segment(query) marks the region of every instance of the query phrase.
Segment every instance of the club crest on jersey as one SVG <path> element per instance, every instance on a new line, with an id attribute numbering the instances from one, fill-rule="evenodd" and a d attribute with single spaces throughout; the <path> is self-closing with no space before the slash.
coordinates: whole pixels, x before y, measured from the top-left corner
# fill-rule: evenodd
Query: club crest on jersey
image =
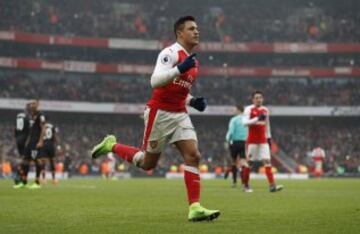
<path id="1" fill-rule="evenodd" d="M 165 54 L 161 59 L 161 63 L 165 65 L 167 65 L 171 63 L 171 56 L 167 54 Z"/>

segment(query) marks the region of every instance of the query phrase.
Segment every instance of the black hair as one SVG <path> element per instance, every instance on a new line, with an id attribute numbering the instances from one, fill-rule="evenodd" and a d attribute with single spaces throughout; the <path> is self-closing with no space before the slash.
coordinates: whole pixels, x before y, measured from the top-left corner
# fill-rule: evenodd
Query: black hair
<path id="1" fill-rule="evenodd" d="M 258 90 L 257 90 L 252 93 L 252 97 L 253 97 L 257 94 L 261 94 L 263 97 L 263 92 Z"/>
<path id="2" fill-rule="evenodd" d="M 238 104 L 236 107 L 238 111 L 239 110 L 241 112 L 245 111 L 244 110 L 244 106 L 242 104 Z"/>
<path id="3" fill-rule="evenodd" d="M 174 24 L 174 30 L 175 36 L 177 39 L 177 31 L 182 30 L 184 26 L 185 22 L 190 21 L 195 21 L 195 17 L 188 15 L 189 16 L 184 16 L 179 18 Z"/>

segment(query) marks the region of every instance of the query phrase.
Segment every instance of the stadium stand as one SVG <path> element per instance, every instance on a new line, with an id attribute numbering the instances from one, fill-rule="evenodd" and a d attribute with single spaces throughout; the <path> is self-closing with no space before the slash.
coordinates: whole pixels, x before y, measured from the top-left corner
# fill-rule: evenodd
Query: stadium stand
<path id="1" fill-rule="evenodd" d="M 234 78 L 212 77 L 202 77 L 193 88 L 193 94 L 203 95 L 208 96 L 210 105 L 234 105 L 237 103 L 249 103 L 251 93 L 257 89 L 264 90 L 267 105 L 292 106 L 354 106 L 360 104 L 360 82 L 355 78 L 322 79 L 300 78 L 295 79 L 287 78 L 273 78 L 264 80 L 260 78 Z M 0 91 L 0 97 L 13 98 L 30 98 L 36 96 L 42 99 L 49 100 L 57 100 L 80 101 L 104 102 L 145 103 L 147 99 L 151 96 L 151 90 L 148 76 L 121 75 L 123 76 L 105 75 L 96 75 L 84 74 L 80 75 L 55 73 L 47 72 L 7 71 L 5 72 L 0 72 L 0 84 L 2 88 Z M 227 90 L 220 93 L 219 90 Z M 144 90 L 141 92 L 136 92 L 139 90 Z M 305 91 L 308 95 L 303 95 Z"/>
<path id="2" fill-rule="evenodd" d="M 272 2 L 264 0 L 255 2 L 248 0 L 239 2 L 235 0 L 228 1 L 228 4 L 221 5 L 216 1 L 198 2 L 187 4 L 171 1 L 140 1 L 134 2 L 114 0 L 103 2 L 79 0 L 74 3 L 66 3 L 54 1 L 29 1 L 25 3 L 18 1 L 1 1 L 0 13 L 2 17 L 0 29 L 5 30 L 17 30 L 29 32 L 49 33 L 64 35 L 75 35 L 101 37 L 121 37 L 151 39 L 161 39 L 168 40 L 172 38 L 171 23 L 176 15 L 185 13 L 191 14 L 196 8 L 196 15 L 202 16 L 199 19 L 203 38 L 214 41 L 299 41 L 303 42 L 308 41 L 359 42 L 360 34 L 359 24 L 360 18 L 357 8 L 359 1 L 353 0 L 344 2 L 333 0 L 329 1 L 323 0 L 312 2 L 297 0 L 293 1 L 289 4 L 285 4 L 283 0 Z M 258 8 L 259 3 L 264 7 Z M 234 9 L 232 5 L 238 5 Z"/>
<path id="3" fill-rule="evenodd" d="M 359 139 L 356 133 L 360 130 L 358 121 L 360 98 L 360 27 L 360 6 L 358 1 L 319 0 L 315 2 L 296 0 L 287 5 L 281 0 L 238 1 L 229 0 L 227 4 L 220 4 L 216 1 L 192 2 L 189 7 L 177 1 L 89 1 L 81 0 L 69 3 L 61 1 L 0 1 L 0 100 L 28 99 L 36 97 L 45 100 L 78 102 L 144 104 L 151 95 L 149 80 L 158 52 L 173 40 L 172 23 L 177 16 L 184 13 L 192 14 L 190 7 L 197 10 L 202 42 L 198 51 L 201 67 L 199 80 L 193 88 L 191 93 L 208 97 L 210 106 L 230 106 L 240 103 L 249 104 L 251 91 L 259 89 L 265 93 L 266 105 L 298 108 L 349 107 L 355 114 L 350 117 L 337 116 L 333 113 L 317 118 L 316 112 L 299 117 L 274 116 L 271 121 L 274 140 L 285 155 L 300 164 L 312 165 L 307 156 L 312 147 L 323 146 L 328 155 L 325 165 L 328 173 L 336 173 L 336 168 L 340 166 L 345 168 L 347 172 L 356 172 L 360 166 Z M 141 146 L 143 123 L 140 118 L 122 114 L 67 114 L 49 112 L 51 118 L 60 126 L 65 154 L 71 155 L 74 173 L 85 162 L 94 173 L 99 163 L 88 159 L 88 148 L 109 132 L 114 132 L 125 143 Z M 204 158 L 202 162 L 208 164 L 211 170 L 227 163 L 228 153 L 223 143 L 229 116 L 205 116 L 194 116 Z M 1 110 L 0 157 L 12 157 L 16 154 L 12 138 L 12 123 L 16 112 Z M 179 164 L 182 160 L 169 146 L 157 170 L 159 174 L 168 170 L 171 164 Z M 287 170 L 276 164 L 282 171 Z M 210 121 L 201 121 L 202 117 Z M 239 5 L 236 9 L 230 6 Z"/>
<path id="4" fill-rule="evenodd" d="M 326 173 L 335 173 L 338 166 L 344 167 L 347 173 L 356 173 L 360 162 L 360 147 L 355 143 L 360 141 L 359 137 L 360 125 L 354 118 L 295 118 L 290 120 L 286 118 L 272 118 L 273 126 L 272 131 L 275 144 L 290 157 L 296 160 L 299 164 L 308 165 L 312 163 L 308 155 L 311 150 L 319 145 L 325 148 L 327 155 L 325 162 Z M 122 143 L 140 146 L 143 133 L 143 121 L 140 116 L 126 115 L 116 116 L 108 115 L 70 114 L 48 113 L 52 121 L 57 124 L 60 130 L 61 144 L 65 154 L 70 155 L 72 160 L 72 169 L 76 174 L 83 163 L 91 165 L 92 161 L 89 157 L 89 147 L 108 133 L 114 133 Z M 203 117 L 193 117 L 194 124 L 197 130 L 200 149 L 203 155 L 202 163 L 207 164 L 210 171 L 214 171 L 215 167 L 228 165 L 230 158 L 227 148 L 224 144 L 225 135 L 229 117 L 206 117 L 208 121 L 203 121 Z M 2 156 L 14 160 L 17 153 L 12 141 L 12 135 L 13 123 L 8 119 L 16 113 L 6 113 L 2 112 L 0 129 L 2 133 L 0 141 L 2 144 L 0 148 Z M 161 159 L 157 170 L 158 174 L 168 171 L 171 165 L 179 165 L 183 162 L 179 153 L 171 147 L 167 147 Z M 132 168 L 133 172 L 140 173 L 137 169 Z M 60 155 L 59 160 L 64 158 Z M 208 122 L 212 123 L 210 128 Z"/>

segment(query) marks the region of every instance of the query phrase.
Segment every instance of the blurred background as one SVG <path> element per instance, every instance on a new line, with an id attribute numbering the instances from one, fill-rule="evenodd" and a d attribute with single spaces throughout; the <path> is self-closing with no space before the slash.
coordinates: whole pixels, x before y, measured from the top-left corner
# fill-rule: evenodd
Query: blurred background
<path id="1" fill-rule="evenodd" d="M 60 142 L 57 161 L 71 175 L 99 175 L 104 158 L 93 162 L 89 157 L 89 149 L 106 134 L 114 133 L 122 143 L 141 146 L 144 124 L 141 116 L 145 105 L 151 94 L 150 77 L 159 51 L 174 41 L 173 23 L 181 15 L 195 15 L 200 30 L 201 44 L 197 49 L 200 63 L 200 76 L 192 90 L 192 94 L 208 97 L 210 107 L 203 115 L 191 111 L 203 158 L 201 162 L 204 171 L 221 173 L 230 161 L 228 149 L 224 142 L 229 120 L 236 104 L 251 105 L 250 94 L 255 90 L 263 90 L 266 105 L 270 107 L 273 139 L 272 153 L 274 166 L 278 172 L 314 174 L 313 150 L 318 147 L 325 149 L 322 176 L 360 176 L 360 2 L 356 0 L 339 1 L 335 0 L 306 1 L 302 0 L 241 0 L 179 1 L 155 0 L 151 1 L 93 0 L 61 1 L 50 0 L 16 1 L 0 0 L 0 164 L 15 166 L 19 158 L 15 147 L 14 132 L 16 114 L 24 109 L 26 100 L 33 98 L 40 98 L 40 108 L 59 129 Z M 160 177 L 170 170 L 177 171 L 183 161 L 179 153 L 169 146 L 164 152 L 157 169 L 150 174 Z M 116 170 L 129 172 L 133 175 L 146 175 L 117 159 Z"/>

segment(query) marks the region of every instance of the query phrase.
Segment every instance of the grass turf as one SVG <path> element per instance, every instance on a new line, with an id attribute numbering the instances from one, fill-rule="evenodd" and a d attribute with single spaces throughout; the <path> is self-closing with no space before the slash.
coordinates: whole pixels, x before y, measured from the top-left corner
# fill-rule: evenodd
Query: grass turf
<path id="1" fill-rule="evenodd" d="M 279 193 L 272 194 L 268 192 L 266 180 L 256 180 L 252 181 L 254 193 L 248 194 L 241 192 L 239 188 L 235 189 L 230 188 L 230 181 L 218 180 L 202 181 L 202 204 L 209 209 L 221 209 L 221 217 L 213 222 L 191 223 L 187 221 L 187 208 L 185 187 L 182 180 L 148 179 L 134 179 L 114 181 L 100 180 L 75 180 L 61 181 L 56 185 L 46 185 L 40 190 L 13 190 L 11 181 L 0 180 L 0 233 L 153 233 L 303 233 L 360 233 L 360 179 L 331 179 L 296 181 L 283 180 L 278 182 L 285 185 L 285 190 Z"/>

